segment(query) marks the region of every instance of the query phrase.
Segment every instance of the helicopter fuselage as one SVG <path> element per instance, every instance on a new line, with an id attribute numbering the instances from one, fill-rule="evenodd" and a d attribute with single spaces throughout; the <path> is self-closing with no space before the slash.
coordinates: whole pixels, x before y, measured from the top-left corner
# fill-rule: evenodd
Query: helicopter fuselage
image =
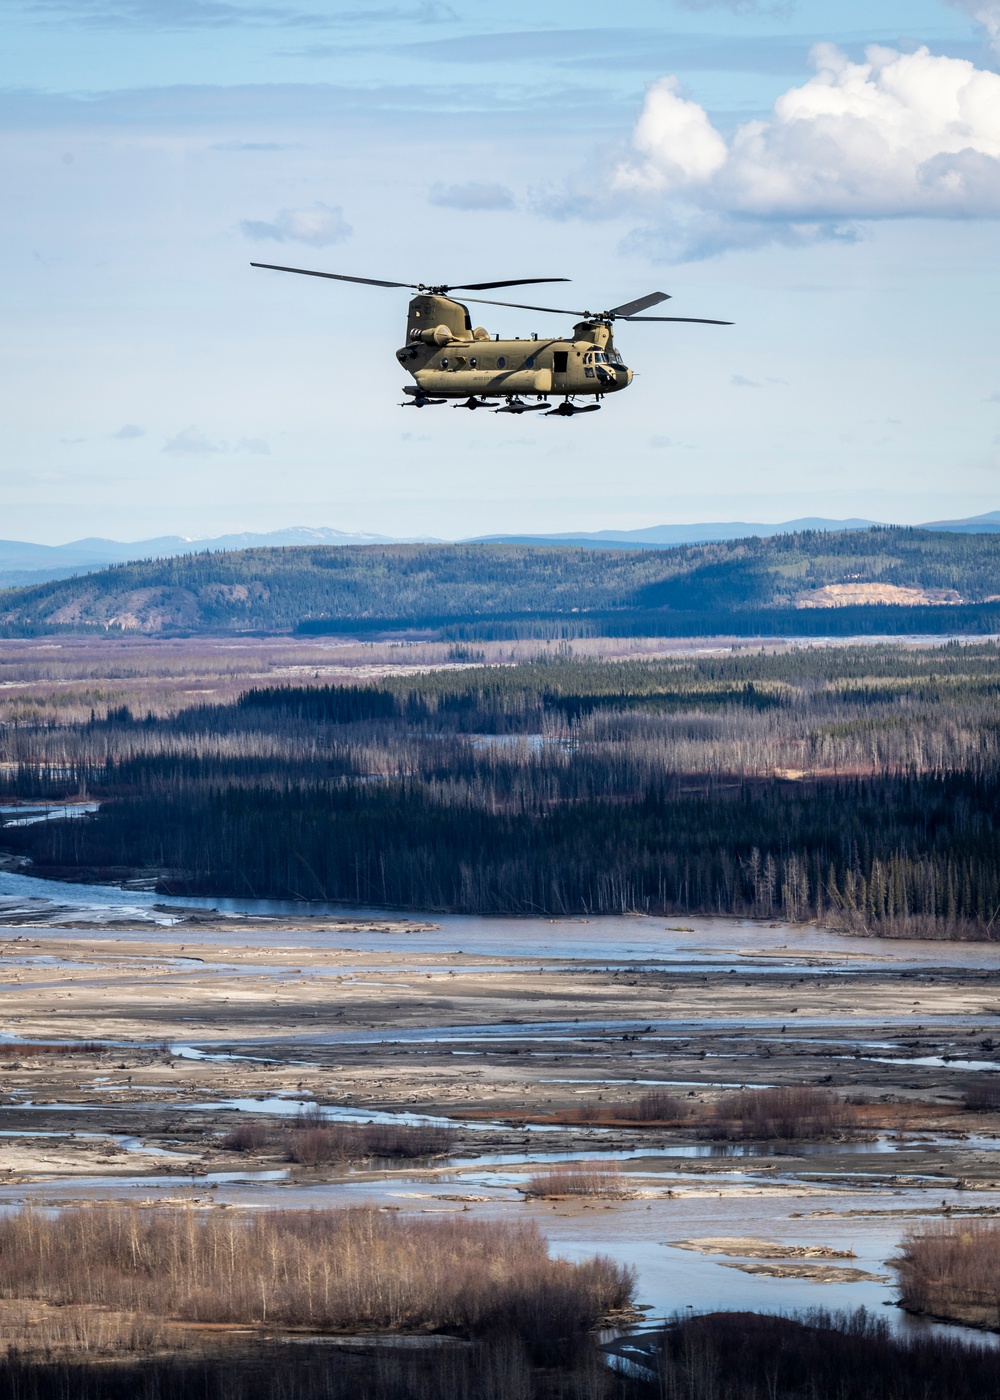
<path id="1" fill-rule="evenodd" d="M 407 343 L 396 352 L 397 359 L 418 386 L 405 392 L 431 399 L 497 398 L 525 396 L 598 397 L 626 388 L 632 382 L 632 373 L 614 347 L 611 324 L 599 319 L 576 322 L 571 338 L 532 335 L 531 339 L 493 339 L 483 327 L 474 327 L 467 306 L 449 297 L 424 292 L 410 299 L 407 322 Z"/>

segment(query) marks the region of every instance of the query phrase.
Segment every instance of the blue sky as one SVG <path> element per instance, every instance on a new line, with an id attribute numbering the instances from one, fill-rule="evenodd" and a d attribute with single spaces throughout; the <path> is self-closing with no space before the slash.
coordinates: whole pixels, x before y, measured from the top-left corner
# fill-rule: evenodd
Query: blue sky
<path id="1" fill-rule="evenodd" d="M 626 528 L 670 521 L 860 515 L 909 522 L 1000 509 L 1000 365 L 997 354 L 1000 211 L 1000 0 L 787 0 L 639 0 L 490 4 L 477 0 L 331 3 L 327 0 L 6 0 L 0 102 L 4 321 L 0 537 L 56 542 L 87 535 L 209 534 L 303 524 L 447 538 L 494 531 Z M 400 407 L 402 379 L 392 353 L 403 338 L 405 294 L 250 271 L 250 258 L 405 281 L 568 276 L 560 305 L 610 305 L 658 288 L 672 294 L 672 314 L 734 319 L 734 327 L 621 325 L 618 340 L 636 382 L 598 414 L 564 422 Z M 560 328 L 558 318 L 482 307 L 483 323 L 507 336 Z"/>

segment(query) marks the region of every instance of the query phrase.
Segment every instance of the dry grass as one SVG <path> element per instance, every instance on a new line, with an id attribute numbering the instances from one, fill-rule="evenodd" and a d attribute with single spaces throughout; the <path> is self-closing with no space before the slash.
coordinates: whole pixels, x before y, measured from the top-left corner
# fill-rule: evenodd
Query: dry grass
<path id="1" fill-rule="evenodd" d="M 892 1262 L 899 1280 L 901 1304 L 914 1311 L 952 1318 L 1000 1331 L 1000 1225 L 992 1222 L 968 1221 L 949 1221 L 934 1224 L 904 1237 L 899 1257 Z"/>
<path id="2" fill-rule="evenodd" d="M 598 1162 L 583 1164 L 570 1162 L 557 1166 L 550 1172 L 530 1177 L 524 1189 L 527 1196 L 545 1198 L 569 1196 L 582 1196 L 612 1198 L 622 1198 L 631 1194 L 625 1184 L 620 1168 L 616 1162 Z"/>
<path id="3" fill-rule="evenodd" d="M 109 1052 L 113 1047 L 97 1042 L 81 1042 L 69 1044 L 54 1043 L 2 1042 L 0 1046 L 0 1058 L 30 1058 L 38 1056 L 65 1056 L 82 1054 L 91 1055 L 101 1055 Z"/>
<path id="4" fill-rule="evenodd" d="M 579 1264 L 549 1257 L 545 1240 L 533 1225 L 449 1219 L 415 1220 L 372 1209 L 243 1213 L 222 1209 L 209 1212 L 145 1209 L 114 1204 L 44 1213 L 28 1208 L 0 1219 L 0 1299 L 35 1300 L 61 1308 L 83 1305 L 149 1323 L 182 1322 L 350 1333 L 371 1330 L 452 1332 L 473 1337 L 504 1331 L 521 1337 L 534 1357 L 544 1357 L 557 1339 L 579 1337 L 610 1312 L 630 1304 L 634 1287 L 633 1272 L 599 1256 Z"/>

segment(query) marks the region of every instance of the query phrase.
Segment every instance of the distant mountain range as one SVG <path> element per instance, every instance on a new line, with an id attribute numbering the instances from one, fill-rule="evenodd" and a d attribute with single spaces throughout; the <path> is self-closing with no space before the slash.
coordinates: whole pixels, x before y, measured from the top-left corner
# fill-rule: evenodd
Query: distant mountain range
<path id="1" fill-rule="evenodd" d="M 402 538 L 358 532 L 345 532 L 325 527 L 294 527 L 267 533 L 244 532 L 202 539 L 168 535 L 127 543 L 93 536 L 58 546 L 0 540 L 0 587 L 28 586 L 71 577 L 128 562 L 203 553 L 290 546 L 346 546 L 399 543 L 440 543 L 431 537 L 417 536 Z M 494 543 L 617 549 L 661 549 L 680 545 L 721 542 L 755 536 L 763 538 L 811 530 L 834 532 L 866 529 L 881 523 L 860 518 L 836 519 L 809 517 L 775 523 L 735 521 L 656 526 L 636 530 L 480 536 L 464 543 Z M 929 522 L 918 528 L 958 533 L 1000 533 L 1000 510 L 961 520 Z"/>
<path id="2" fill-rule="evenodd" d="M 51 580 L 70 577 L 126 562 L 208 552 L 232 551 L 258 547 L 357 545 L 398 542 L 383 535 L 345 532 L 330 528 L 294 527 L 268 533 L 245 532 L 201 539 L 178 536 L 164 536 L 126 543 L 99 537 L 88 537 L 64 545 L 52 546 L 0 539 L 0 586 L 26 586 Z"/>
<path id="3" fill-rule="evenodd" d="M 867 530 L 813 531 L 653 548 L 522 547 L 504 543 L 374 543 L 357 549 L 326 545 L 215 550 L 126 564 L 0 593 L 0 635 L 20 636 L 59 632 L 170 635 L 245 633 L 416 633 L 463 641 L 480 637 L 611 635 L 846 635 L 859 632 L 1000 632 L 1000 534 L 881 527 Z"/>
<path id="4" fill-rule="evenodd" d="M 697 524 L 664 525 L 629 531 L 576 532 L 541 535 L 491 535 L 479 537 L 473 542 L 573 546 L 592 548 L 667 548 L 679 545 L 721 542 L 754 536 L 764 538 L 807 531 L 835 532 L 868 529 L 883 523 L 865 519 L 853 518 L 839 520 L 815 517 L 807 517 L 776 523 L 744 522 L 709 522 Z M 962 520 L 929 522 L 915 528 L 958 533 L 1000 533 L 1000 511 Z"/>

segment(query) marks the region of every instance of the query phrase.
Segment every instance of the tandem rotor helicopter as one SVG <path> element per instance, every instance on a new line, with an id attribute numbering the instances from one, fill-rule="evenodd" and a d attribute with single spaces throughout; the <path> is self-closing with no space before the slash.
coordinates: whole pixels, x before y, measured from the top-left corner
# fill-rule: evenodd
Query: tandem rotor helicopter
<path id="1" fill-rule="evenodd" d="M 470 409 L 491 408 L 493 412 L 519 414 L 532 410 L 545 410 L 545 416 L 567 417 L 600 409 L 603 396 L 626 389 L 634 377 L 614 345 L 612 329 L 616 320 L 730 325 L 734 323 L 690 317 L 646 316 L 638 314 L 671 298 L 659 291 L 598 313 L 471 298 L 474 303 L 578 317 L 571 337 L 492 338 L 484 328 L 473 325 L 467 305 L 447 295 L 452 291 L 476 291 L 571 280 L 564 278 L 530 278 L 457 285 L 410 284 L 253 262 L 253 267 L 380 287 L 409 289 L 417 293 L 409 302 L 405 346 L 396 352 L 396 358 L 416 382 L 402 390 L 408 397 L 402 406 L 424 407 L 462 399 L 453 406 Z M 550 396 L 562 400 L 554 407 L 549 407 Z M 494 408 L 491 398 L 504 401 Z M 580 404 L 579 398 L 595 400 Z"/>

